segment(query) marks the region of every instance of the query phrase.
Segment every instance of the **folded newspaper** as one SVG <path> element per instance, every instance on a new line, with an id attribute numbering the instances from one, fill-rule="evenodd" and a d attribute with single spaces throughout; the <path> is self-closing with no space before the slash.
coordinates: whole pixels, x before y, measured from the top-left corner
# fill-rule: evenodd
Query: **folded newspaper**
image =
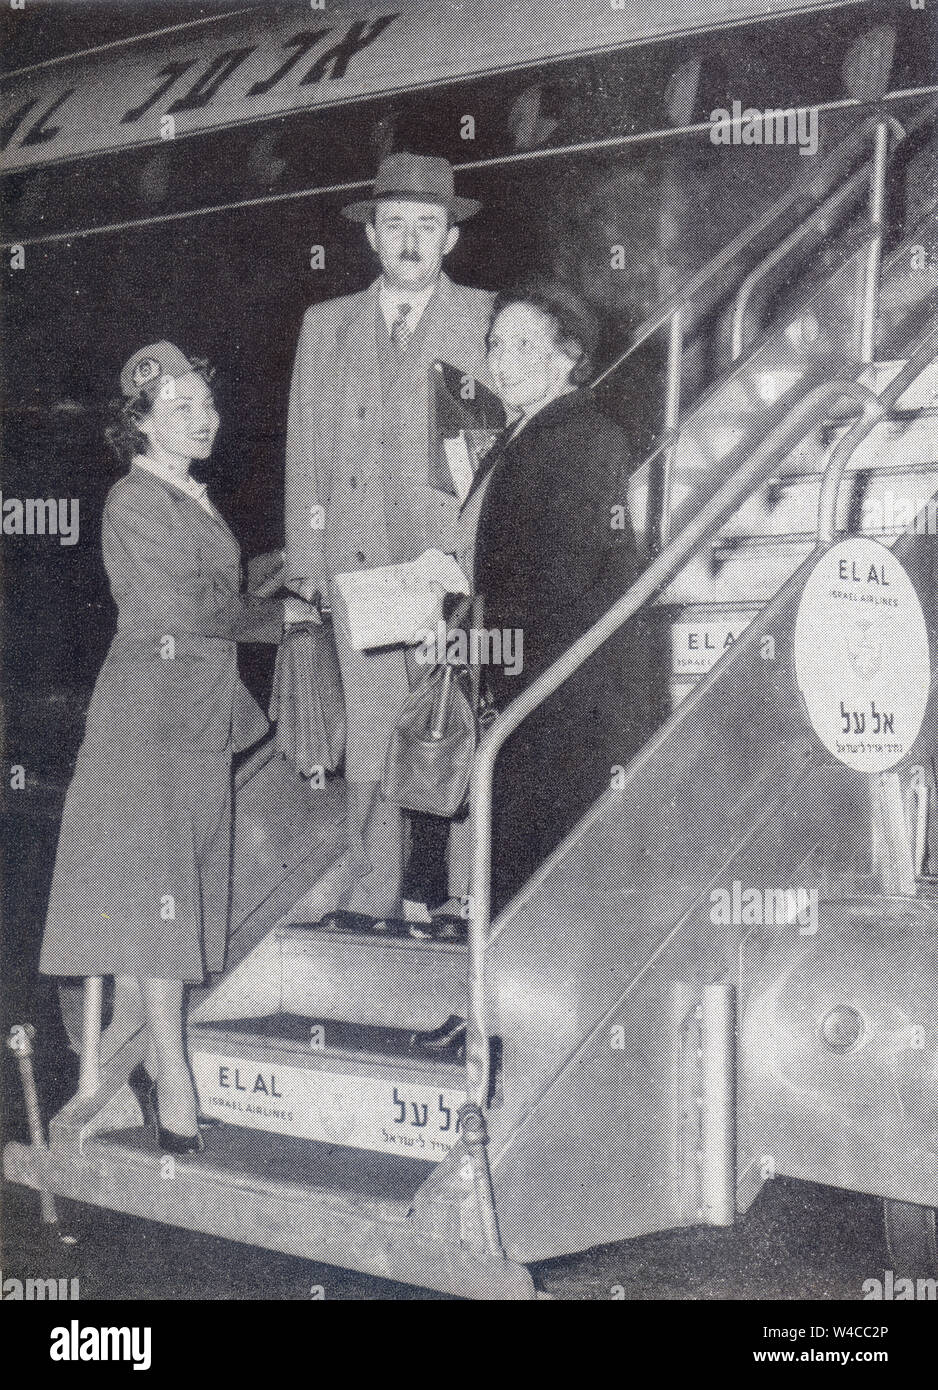
<path id="1" fill-rule="evenodd" d="M 469 582 L 455 559 L 439 550 L 430 548 L 414 561 L 396 565 L 340 574 L 335 577 L 334 618 L 349 631 L 352 649 L 360 650 L 402 643 L 411 644 L 417 640 L 418 630 L 434 621 L 437 615 L 438 594 L 432 586 L 437 585 L 446 593 L 469 595 Z"/>

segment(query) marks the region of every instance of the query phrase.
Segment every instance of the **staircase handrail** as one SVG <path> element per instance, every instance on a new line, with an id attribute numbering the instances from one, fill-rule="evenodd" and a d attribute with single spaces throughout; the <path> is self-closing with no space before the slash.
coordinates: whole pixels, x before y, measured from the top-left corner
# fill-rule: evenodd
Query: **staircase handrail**
<path id="1" fill-rule="evenodd" d="M 759 445 L 668 543 L 621 598 L 500 714 L 481 739 L 474 761 L 470 789 L 470 819 L 473 841 L 468 928 L 468 996 L 466 1050 L 467 1118 L 472 1118 L 476 1133 L 472 1145 L 473 1173 L 485 1241 L 494 1255 L 501 1253 L 484 1145 L 487 1141 L 483 1116 L 488 1100 L 490 1081 L 490 1053 L 486 1022 L 486 959 L 490 941 L 491 901 L 492 797 L 495 763 L 502 746 L 523 721 L 566 681 L 609 639 L 670 581 L 686 561 L 719 530 L 726 518 L 771 476 L 779 461 L 811 430 L 822 426 L 834 401 L 852 396 L 859 404 L 864 418 L 875 422 L 899 388 L 896 381 L 879 395 L 849 376 L 847 364 L 838 373 L 816 383 L 768 433 Z M 923 371 L 935 355 L 938 321 L 937 315 L 920 338 L 901 376 L 905 387 Z"/>
<path id="2" fill-rule="evenodd" d="M 875 104 L 870 111 L 834 149 L 819 168 L 800 177 L 779 200 L 735 236 L 686 281 L 664 305 L 645 320 L 633 333 L 628 347 L 590 383 L 588 389 L 593 390 L 621 367 L 641 345 L 662 328 L 676 313 L 684 311 L 702 288 L 722 272 L 801 199 L 807 198 L 815 204 L 829 193 L 814 193 L 819 186 L 823 188 L 860 149 L 869 133 L 891 117 L 884 117 L 880 104 Z M 938 98 L 926 104 L 918 116 L 905 126 L 906 138 L 938 116 Z M 858 185 L 869 175 L 873 162 L 871 155 L 847 182 L 852 184 L 854 176 Z M 892 159 L 898 147 L 898 143 L 889 154 Z"/>
<path id="3" fill-rule="evenodd" d="M 754 288 L 812 232 L 823 227 L 828 218 L 868 184 L 869 164 L 862 167 L 822 201 L 809 219 L 798 226 L 769 252 L 762 262 L 745 276 L 735 297 L 731 333 L 731 359 L 735 363 L 742 354 L 746 308 Z M 900 142 L 906 138 L 906 131 L 890 117 L 890 125 L 897 133 L 897 143 L 886 157 L 887 163 Z M 866 227 L 863 240 L 867 242 L 880 231 L 870 223 Z"/>
<path id="4" fill-rule="evenodd" d="M 819 493 L 817 539 L 817 549 L 824 549 L 833 542 L 836 531 L 836 509 L 841 483 L 851 457 L 881 419 L 892 411 L 900 399 L 933 358 L 930 333 L 903 367 L 875 398 L 878 407 L 863 412 L 851 429 L 838 441 L 825 470 Z"/>

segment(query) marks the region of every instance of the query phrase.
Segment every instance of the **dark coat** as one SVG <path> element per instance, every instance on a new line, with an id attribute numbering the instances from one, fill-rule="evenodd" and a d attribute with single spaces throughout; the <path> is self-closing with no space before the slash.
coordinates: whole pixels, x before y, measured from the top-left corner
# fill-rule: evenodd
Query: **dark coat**
<path id="1" fill-rule="evenodd" d="M 498 708 L 504 708 L 619 599 L 639 573 L 638 553 L 625 502 L 630 453 L 623 433 L 596 408 L 588 394 L 576 391 L 558 399 L 536 414 L 516 437 L 494 451 L 486 461 L 490 474 L 475 541 L 475 587 L 484 600 L 484 628 L 520 630 L 523 640 L 523 667 L 514 678 L 495 665 L 482 673 Z M 639 631 L 634 622 L 609 641 L 510 737 L 496 764 L 494 807 L 494 901 L 499 911 L 586 810 L 609 786 L 613 767 L 626 765 L 649 732 L 647 677 Z"/>
<path id="2" fill-rule="evenodd" d="M 232 752 L 249 747 L 267 732 L 267 720 L 238 677 L 236 641 L 276 639 L 270 624 L 280 616 L 281 605 L 240 596 L 240 547 L 222 519 L 209 516 L 195 500 L 145 470 L 135 467 L 109 491 L 102 526 L 103 558 L 118 611 L 118 629 L 95 686 L 75 773 L 66 798 L 40 961 L 42 973 L 57 975 L 127 974 L 194 982 L 222 966 L 228 921 L 231 823 L 230 774 Z"/>

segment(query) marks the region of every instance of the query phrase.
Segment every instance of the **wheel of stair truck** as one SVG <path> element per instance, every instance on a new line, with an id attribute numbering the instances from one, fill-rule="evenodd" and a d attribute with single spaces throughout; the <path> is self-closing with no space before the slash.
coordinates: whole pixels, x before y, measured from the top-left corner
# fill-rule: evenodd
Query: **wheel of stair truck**
<path id="1" fill-rule="evenodd" d="M 895 1274 L 913 1279 L 938 1277 L 938 1211 L 934 1208 L 888 1199 L 884 1203 L 884 1220 L 887 1248 Z"/>

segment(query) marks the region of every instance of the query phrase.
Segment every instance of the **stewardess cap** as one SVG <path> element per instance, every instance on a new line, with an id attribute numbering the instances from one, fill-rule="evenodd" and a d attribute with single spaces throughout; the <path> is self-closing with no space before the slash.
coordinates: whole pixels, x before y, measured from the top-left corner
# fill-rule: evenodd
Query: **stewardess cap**
<path id="1" fill-rule="evenodd" d="M 144 347 L 135 352 L 123 367 L 120 376 L 121 390 L 128 398 L 136 395 L 146 388 L 156 385 L 165 377 L 178 378 L 194 370 L 191 363 L 172 343 L 161 341 Z"/>

